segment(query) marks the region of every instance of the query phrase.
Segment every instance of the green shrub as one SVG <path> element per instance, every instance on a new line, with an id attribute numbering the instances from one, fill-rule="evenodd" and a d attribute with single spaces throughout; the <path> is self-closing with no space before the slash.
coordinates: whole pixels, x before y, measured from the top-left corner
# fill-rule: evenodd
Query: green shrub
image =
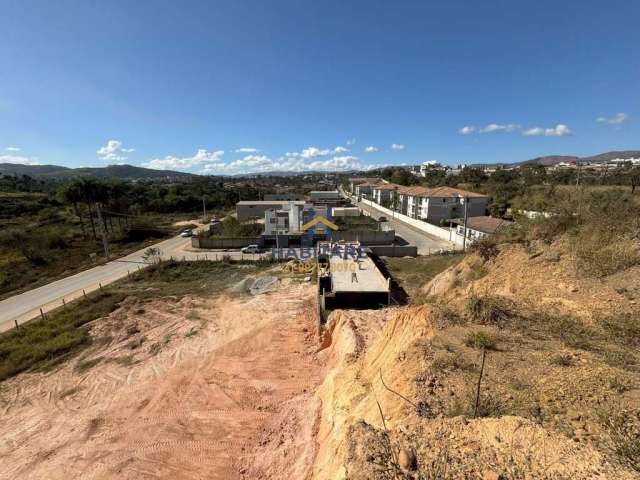
<path id="1" fill-rule="evenodd" d="M 458 370 L 465 371 L 473 371 L 476 369 L 476 365 L 468 360 L 459 353 L 449 353 L 447 354 L 441 354 L 436 356 L 432 362 L 431 368 L 436 371 Z"/>
<path id="2" fill-rule="evenodd" d="M 567 315 L 561 316 L 543 316 L 541 320 L 549 332 L 563 341 L 566 346 L 577 349 L 590 350 L 594 348 L 593 342 L 599 338 L 599 334 L 574 317 Z"/>
<path id="3" fill-rule="evenodd" d="M 572 249 L 574 253 L 578 269 L 590 275 L 602 277 L 624 270 L 640 263 L 640 251 L 638 247 L 638 243 L 635 239 L 622 236 L 616 231 L 609 230 L 605 231 L 597 229 L 593 230 L 583 230 L 572 237 Z"/>
<path id="4" fill-rule="evenodd" d="M 475 253 L 479 255 L 485 262 L 498 255 L 499 251 L 497 238 L 491 236 L 489 237 L 485 237 L 473 243 L 470 248 L 470 251 Z"/>
<path id="5" fill-rule="evenodd" d="M 603 356 L 605 363 L 613 367 L 631 370 L 637 365 L 637 361 L 633 354 L 622 350 L 615 351 L 606 351 Z"/>
<path id="6" fill-rule="evenodd" d="M 473 295 L 467 302 L 467 310 L 473 320 L 484 325 L 495 325 L 499 327 L 504 327 L 510 319 L 514 318 L 513 306 L 511 302 L 503 297 L 486 295 L 487 296 L 479 296 Z"/>
<path id="7" fill-rule="evenodd" d="M 640 314 L 634 313 L 625 313 L 620 315 L 608 317 L 602 320 L 602 327 L 618 342 L 634 346 L 640 346 Z"/>
<path id="8" fill-rule="evenodd" d="M 599 412 L 600 421 L 607 430 L 613 444 L 614 451 L 618 454 L 622 461 L 634 470 L 640 472 L 640 412 L 620 409 L 606 412 L 603 411 Z"/>
<path id="9" fill-rule="evenodd" d="M 566 367 L 568 366 L 572 366 L 573 364 L 573 359 L 571 355 L 556 355 L 550 360 L 553 365 Z"/>
<path id="10" fill-rule="evenodd" d="M 470 332 L 468 333 L 465 339 L 465 345 L 473 348 L 489 350 L 497 350 L 497 340 L 495 336 L 490 332 L 484 331 L 480 330 L 482 331 Z"/>

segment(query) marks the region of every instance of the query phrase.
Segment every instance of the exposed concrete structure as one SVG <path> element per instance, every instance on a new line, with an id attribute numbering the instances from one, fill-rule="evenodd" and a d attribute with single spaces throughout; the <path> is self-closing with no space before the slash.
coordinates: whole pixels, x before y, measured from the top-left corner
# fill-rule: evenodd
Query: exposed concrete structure
<path id="1" fill-rule="evenodd" d="M 360 209 L 357 207 L 332 207 L 332 217 L 355 217 L 360 216 Z"/>
<path id="2" fill-rule="evenodd" d="M 304 201 L 304 195 L 292 193 L 278 193 L 276 194 L 266 194 L 262 197 L 264 201 Z"/>
<path id="3" fill-rule="evenodd" d="M 370 257 L 362 252 L 359 245 L 354 243 L 348 244 L 324 243 L 319 245 L 319 263 L 321 267 L 318 273 L 318 280 L 321 310 L 340 308 L 376 308 L 382 305 L 388 305 L 390 301 L 390 279 L 385 277 Z"/>
<path id="4" fill-rule="evenodd" d="M 284 204 L 288 204 L 290 201 L 270 201 L 264 200 L 262 201 L 241 201 L 236 204 L 236 208 L 237 218 L 240 222 L 256 218 L 263 218 L 265 211 L 272 209 L 281 209 Z M 300 204 L 304 205 L 304 202 L 294 202 Z"/>
<path id="5" fill-rule="evenodd" d="M 341 195 L 336 189 L 331 191 L 311 191 L 309 195 L 310 195 L 310 201 L 315 205 L 332 206 L 336 206 L 341 204 L 343 200 Z"/>

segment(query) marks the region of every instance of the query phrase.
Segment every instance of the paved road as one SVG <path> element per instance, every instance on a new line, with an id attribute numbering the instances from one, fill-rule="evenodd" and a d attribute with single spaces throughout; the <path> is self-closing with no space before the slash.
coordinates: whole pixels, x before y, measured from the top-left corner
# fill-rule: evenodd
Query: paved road
<path id="1" fill-rule="evenodd" d="M 128 271 L 132 272 L 148 265 L 143 258 L 144 249 L 107 263 L 78 273 L 26 292 L 0 301 L 0 332 L 13 328 L 15 319 L 20 323 L 38 315 L 40 307 L 46 312 L 60 306 L 63 298 L 68 301 L 81 296 L 83 289 L 88 293 L 99 288 L 99 284 L 106 285 L 118 279 L 126 276 Z M 164 257 L 196 257 L 195 253 L 185 251 L 184 248 L 190 244 L 190 238 L 175 237 L 153 245 L 161 249 Z"/>
<path id="2" fill-rule="evenodd" d="M 452 248 L 452 243 L 427 234 L 395 218 L 389 217 L 389 215 L 361 202 L 356 205 L 364 211 L 368 213 L 373 217 L 377 219 L 381 216 L 385 216 L 395 229 L 396 235 L 412 245 L 417 246 L 419 255 L 428 255 L 442 249 L 449 250 Z M 343 195 L 347 196 L 344 192 Z"/>

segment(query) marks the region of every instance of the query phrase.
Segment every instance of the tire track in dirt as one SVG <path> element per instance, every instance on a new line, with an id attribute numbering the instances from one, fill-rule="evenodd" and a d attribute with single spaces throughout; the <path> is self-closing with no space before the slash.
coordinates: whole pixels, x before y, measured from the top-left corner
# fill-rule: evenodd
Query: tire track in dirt
<path id="1" fill-rule="evenodd" d="M 220 297 L 197 310 L 203 320 L 201 330 L 195 335 L 187 335 L 195 321 L 167 313 L 167 305 L 145 305 L 144 319 L 135 320 L 135 312 L 120 312 L 115 326 L 122 329 L 124 322 L 136 321 L 147 344 L 164 339 L 170 333 L 171 339 L 156 356 L 135 352 L 134 364 L 124 365 L 108 360 L 130 353 L 123 349 L 124 340 L 117 337 L 87 358 L 105 358 L 81 375 L 70 365 L 48 374 L 15 384 L 4 398 L 13 400 L 30 398 L 34 401 L 4 406 L 8 424 L 0 425 L 0 432 L 8 448 L 2 448 L 4 468 L 0 478 L 68 479 L 77 478 L 91 480 L 116 478 L 141 480 L 146 478 L 185 479 L 213 478 L 220 479 L 243 478 L 243 471 L 256 460 L 256 448 L 264 444 L 268 424 L 278 420 L 282 409 L 292 399 L 312 390 L 319 384 L 320 369 L 314 353 L 316 348 L 315 325 L 311 307 L 314 293 L 312 285 L 283 285 L 272 293 L 236 299 Z M 291 448 L 305 448 L 312 439 L 303 438 Z M 5 427 L 10 423 L 23 426 L 12 431 Z M 100 324 L 101 334 L 110 334 L 105 324 Z M 314 419 L 314 410 L 306 416 Z M 281 478 L 289 478 L 284 469 Z M 266 459 L 260 450 L 261 463 Z M 186 314 L 191 308 L 180 308 Z"/>

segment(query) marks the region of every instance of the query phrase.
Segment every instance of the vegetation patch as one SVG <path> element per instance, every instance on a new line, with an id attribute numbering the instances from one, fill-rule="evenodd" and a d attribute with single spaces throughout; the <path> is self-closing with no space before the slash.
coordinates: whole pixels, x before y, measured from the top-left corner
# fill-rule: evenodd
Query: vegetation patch
<path id="1" fill-rule="evenodd" d="M 584 350 L 592 350 L 595 348 L 594 341 L 601 337 L 596 331 L 588 327 L 582 322 L 574 317 L 567 315 L 553 316 L 555 315 L 542 315 L 542 321 L 543 327 L 547 329 L 553 336 L 562 340 L 567 347 Z"/>
<path id="2" fill-rule="evenodd" d="M 640 411 L 636 411 L 621 409 L 617 409 L 612 411 L 599 411 L 599 417 L 601 422 L 608 432 L 615 452 L 621 459 L 625 463 L 634 470 L 640 472 Z"/>
<path id="3" fill-rule="evenodd" d="M 514 308 L 512 302 L 503 297 L 489 295 L 481 296 L 473 295 L 467 302 L 466 308 L 469 315 L 476 322 L 485 325 L 493 325 L 503 329 L 515 315 Z"/>
<path id="4" fill-rule="evenodd" d="M 497 350 L 497 341 L 496 337 L 493 333 L 483 330 L 479 330 L 481 331 L 469 332 L 465 338 L 465 345 L 472 348 L 490 350 Z"/>
<path id="5" fill-rule="evenodd" d="M 256 273 L 271 265 L 237 262 L 227 263 L 202 261 L 194 262 L 183 262 L 167 261 L 149 267 L 127 278 L 72 302 L 47 314 L 45 320 L 37 319 L 0 335 L 0 381 L 26 370 L 45 366 L 49 367 L 76 354 L 92 342 L 86 323 L 108 315 L 127 297 L 133 295 L 140 300 L 161 296 L 181 297 L 185 295 L 210 295 L 221 291 L 231 283 L 240 279 L 246 275 Z M 140 338 L 132 341 L 129 347 L 133 349 L 140 347 L 144 340 Z M 87 369 L 93 365 L 82 361 L 78 368 Z"/>
<path id="6" fill-rule="evenodd" d="M 557 354 L 559 355 L 554 355 L 551 360 L 551 364 L 554 365 L 558 366 L 567 367 L 571 366 L 574 364 L 572 356 L 567 354 Z"/>
<path id="7" fill-rule="evenodd" d="M 458 263 L 464 258 L 464 255 L 431 255 L 429 256 L 420 256 L 416 258 L 392 257 L 385 258 L 385 264 L 393 279 L 408 293 L 411 303 L 422 304 L 427 300 L 422 290 L 422 286 L 449 267 Z"/>
<path id="8" fill-rule="evenodd" d="M 602 320 L 602 327 L 611 335 L 613 339 L 619 343 L 627 344 L 631 346 L 640 346 L 640 315 L 636 313 L 627 313 L 619 315 L 608 317 Z"/>

